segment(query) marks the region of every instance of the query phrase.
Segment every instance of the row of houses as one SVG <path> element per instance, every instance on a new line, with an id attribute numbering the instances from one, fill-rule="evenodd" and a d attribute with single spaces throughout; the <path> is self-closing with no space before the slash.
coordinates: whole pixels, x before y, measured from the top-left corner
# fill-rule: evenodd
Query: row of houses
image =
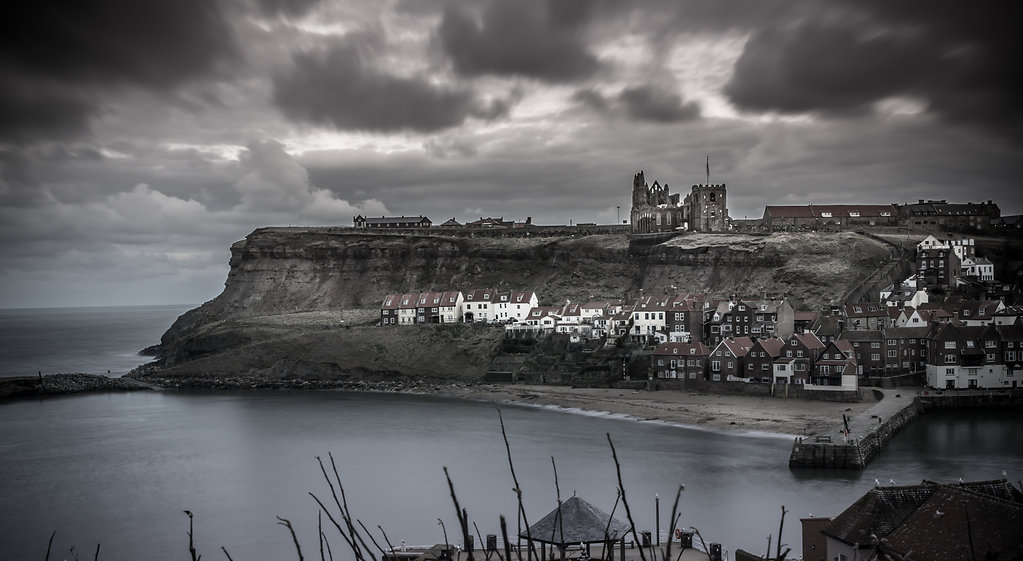
<path id="1" fill-rule="evenodd" d="M 415 217 L 395 216 L 367 217 L 360 215 L 353 217 L 353 227 L 359 229 L 400 229 L 429 228 L 434 224 L 428 217 L 420 215 Z M 527 217 L 524 222 L 506 220 L 502 217 L 498 218 L 489 217 L 485 218 L 480 217 L 480 219 L 463 224 L 452 218 L 439 225 L 443 227 L 466 227 L 471 228 L 494 229 L 526 228 L 533 225 L 531 217 Z"/>
<path id="2" fill-rule="evenodd" d="M 766 205 L 760 225 L 769 229 L 835 229 L 885 227 L 896 227 L 928 231 L 989 232 L 1001 224 L 1001 213 L 998 205 L 989 200 L 983 203 L 950 203 L 946 200 L 920 200 L 916 203 L 883 205 Z"/>
<path id="3" fill-rule="evenodd" d="M 651 356 L 652 378 L 678 381 L 684 386 L 690 385 L 699 386 L 708 381 L 718 382 L 767 383 L 777 386 L 795 385 L 810 389 L 849 391 L 858 388 L 856 362 L 852 346 L 846 341 L 823 342 L 814 333 L 793 333 L 786 338 L 772 337 L 755 339 L 748 337 L 726 338 L 712 348 L 702 343 L 662 343 L 655 348 Z"/>
<path id="4" fill-rule="evenodd" d="M 754 382 L 778 385 L 793 384 L 811 389 L 855 391 L 862 376 L 888 377 L 903 374 L 923 374 L 927 385 L 936 388 L 1015 388 L 1023 386 L 1023 324 L 1005 325 L 968 326 L 953 321 L 936 326 L 913 328 L 892 328 L 880 331 L 859 331 L 843 333 L 838 339 L 827 343 L 811 332 L 794 334 L 787 338 L 727 338 L 712 348 L 702 343 L 660 343 L 651 355 L 651 375 L 658 379 L 675 379 L 694 384 L 706 382 Z"/>
<path id="5" fill-rule="evenodd" d="M 390 294 L 386 296 L 381 305 L 381 315 L 380 324 L 385 325 L 404 325 L 446 323 L 506 323 L 522 321 L 538 303 L 537 295 L 531 291 L 498 292 L 492 289 L 475 289 L 467 292 L 455 291 Z"/>

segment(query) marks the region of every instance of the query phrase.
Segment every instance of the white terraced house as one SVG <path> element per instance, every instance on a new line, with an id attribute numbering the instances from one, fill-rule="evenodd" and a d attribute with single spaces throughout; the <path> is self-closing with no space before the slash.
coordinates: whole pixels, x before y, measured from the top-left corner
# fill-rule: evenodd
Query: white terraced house
<path id="1" fill-rule="evenodd" d="M 521 291 L 497 295 L 495 320 L 511 323 L 516 323 L 524 321 L 528 315 L 531 309 L 538 305 L 538 299 L 534 292 L 530 291 Z"/>
<path id="2" fill-rule="evenodd" d="M 497 294 L 495 290 L 491 289 L 476 289 L 466 292 L 463 302 L 463 318 L 466 323 L 488 323 L 496 320 L 497 307 L 496 309 Z"/>

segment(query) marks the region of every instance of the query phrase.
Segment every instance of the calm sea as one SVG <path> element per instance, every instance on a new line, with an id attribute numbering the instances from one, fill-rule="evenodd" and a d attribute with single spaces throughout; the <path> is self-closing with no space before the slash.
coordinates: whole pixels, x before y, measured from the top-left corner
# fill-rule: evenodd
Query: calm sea
<path id="1" fill-rule="evenodd" d="M 75 308 L 0 309 L 0 377 L 33 376 L 38 374 L 77 373 L 122 375 L 152 358 L 138 355 L 140 350 L 157 343 L 176 318 L 194 306 L 173 305 L 168 306 L 95 307 Z"/>
<path id="2" fill-rule="evenodd" d="M 309 492 L 329 502 L 330 493 L 314 457 L 334 453 L 353 515 L 379 536 L 378 524 L 394 543 L 429 544 L 442 542 L 444 530 L 457 543 L 458 525 L 442 469 L 448 466 L 459 499 L 483 534 L 499 533 L 499 514 L 507 515 L 512 533 L 517 525 L 515 497 L 495 405 L 425 396 L 336 392 L 161 392 L 71 396 L 0 404 L 0 560 L 43 559 L 50 534 L 56 530 L 52 559 L 71 559 L 70 547 L 85 559 L 101 544 L 100 560 L 188 559 L 185 509 L 195 513 L 195 544 L 204 559 L 221 558 L 221 545 L 237 560 L 297 559 L 288 530 L 277 524 L 276 515 L 292 520 L 307 559 L 317 555 L 317 508 Z M 1023 477 L 1023 415 L 980 413 L 929 416 L 902 431 L 864 472 L 804 471 L 786 468 L 791 443 L 787 438 L 706 431 L 535 408 L 505 406 L 502 411 L 529 521 L 535 521 L 556 507 L 555 466 L 562 498 L 575 494 L 609 512 L 614 505 L 617 480 L 607 435 L 615 442 L 630 507 L 639 529 L 654 529 L 659 495 L 661 525 L 666 528 L 676 489 L 683 483 L 680 526 L 696 526 L 707 540 L 762 554 L 768 534 L 776 534 L 782 505 L 789 509 L 783 540 L 799 555 L 799 517 L 837 514 L 873 486 L 875 482 L 999 478 L 1004 469 L 1013 482 Z M 336 560 L 353 558 L 334 530 L 325 527 Z M 71 343 L 50 347 L 72 363 Z M 169 324 L 176 312 L 154 309 Z M 117 312 L 97 309 L 98 317 Z M 614 515 L 625 520 L 621 505 Z"/>

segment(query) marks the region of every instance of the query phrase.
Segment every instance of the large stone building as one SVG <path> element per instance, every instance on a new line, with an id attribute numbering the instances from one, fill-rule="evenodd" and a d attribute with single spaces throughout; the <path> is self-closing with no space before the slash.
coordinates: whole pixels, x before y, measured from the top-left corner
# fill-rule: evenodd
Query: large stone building
<path id="1" fill-rule="evenodd" d="M 633 233 L 646 233 L 676 231 L 722 232 L 729 230 L 729 221 L 726 200 L 726 188 L 724 184 L 716 185 L 693 185 L 689 194 L 682 198 L 680 194 L 671 194 L 668 184 L 662 186 L 656 180 L 653 185 L 647 184 L 643 170 L 634 175 L 632 195 L 631 224 Z"/>

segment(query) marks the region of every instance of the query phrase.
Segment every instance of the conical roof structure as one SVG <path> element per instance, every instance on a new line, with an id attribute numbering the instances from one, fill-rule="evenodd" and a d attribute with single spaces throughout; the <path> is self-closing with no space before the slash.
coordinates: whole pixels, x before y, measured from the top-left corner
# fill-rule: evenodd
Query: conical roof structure
<path id="1" fill-rule="evenodd" d="M 583 543 L 599 543 L 621 539 L 628 532 L 628 526 L 596 507 L 577 496 L 573 496 L 562 503 L 560 509 L 556 508 L 538 522 L 530 526 L 528 535 L 532 540 L 562 546 Z M 519 537 L 527 537 L 527 533 L 523 531 Z"/>

